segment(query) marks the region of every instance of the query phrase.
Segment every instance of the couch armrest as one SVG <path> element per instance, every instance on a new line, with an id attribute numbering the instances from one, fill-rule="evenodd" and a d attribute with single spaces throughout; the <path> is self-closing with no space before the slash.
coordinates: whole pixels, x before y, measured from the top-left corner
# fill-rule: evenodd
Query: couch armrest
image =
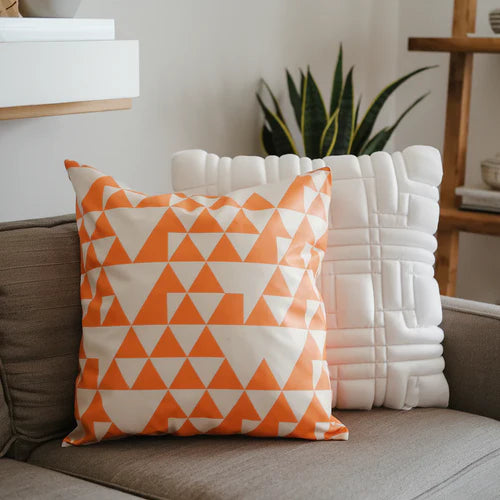
<path id="1" fill-rule="evenodd" d="M 500 306 L 447 297 L 442 297 L 443 313 L 444 346 L 445 372 L 450 388 L 450 408 L 482 415 L 500 420 Z"/>

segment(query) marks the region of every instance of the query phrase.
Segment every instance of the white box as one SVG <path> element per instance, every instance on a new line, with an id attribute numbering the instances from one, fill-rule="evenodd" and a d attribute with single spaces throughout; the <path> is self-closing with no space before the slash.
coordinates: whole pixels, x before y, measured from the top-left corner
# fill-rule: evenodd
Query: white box
<path id="1" fill-rule="evenodd" d="M 0 17 L 0 42 L 62 41 L 80 41 L 111 40 L 115 40 L 115 23 L 113 19 L 83 19 L 77 18 L 73 19 L 57 18 L 33 18 L 11 17 Z"/>
<path id="2" fill-rule="evenodd" d="M 8 107 L 112 99 L 139 97 L 139 41 L 119 41 L 38 42 L 0 43 L 0 107 Z"/>

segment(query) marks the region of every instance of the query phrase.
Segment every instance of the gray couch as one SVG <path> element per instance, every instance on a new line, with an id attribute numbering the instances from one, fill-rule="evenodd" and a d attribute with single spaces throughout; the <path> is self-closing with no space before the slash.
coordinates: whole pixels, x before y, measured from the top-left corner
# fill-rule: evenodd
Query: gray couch
<path id="1" fill-rule="evenodd" d="M 73 216 L 0 224 L 0 457 L 0 498 L 97 499 L 137 497 L 177 499 L 356 498 L 499 498 L 500 488 L 500 307 L 443 297 L 446 373 L 451 389 L 450 409 L 378 410 L 370 411 L 336 411 L 337 416 L 350 428 L 351 436 L 348 442 L 316 442 L 238 437 L 138 437 L 83 447 L 61 448 L 61 439 L 73 426 L 73 387 L 78 365 L 77 356 L 80 337 L 79 264 L 78 238 Z"/>

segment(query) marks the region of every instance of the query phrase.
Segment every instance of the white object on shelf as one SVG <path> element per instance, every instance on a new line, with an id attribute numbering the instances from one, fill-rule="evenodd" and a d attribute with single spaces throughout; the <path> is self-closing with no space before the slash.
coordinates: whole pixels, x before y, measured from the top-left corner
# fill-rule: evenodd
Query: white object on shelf
<path id="1" fill-rule="evenodd" d="M 115 23 L 113 19 L 80 19 L 42 18 L 0 17 L 0 42 L 59 41 L 78 41 L 111 40 L 115 40 Z"/>
<path id="2" fill-rule="evenodd" d="M 74 17 L 82 0 L 19 0 L 18 5 L 20 14 L 25 17 L 40 17 L 63 18 Z"/>
<path id="3" fill-rule="evenodd" d="M 129 98 L 139 96 L 139 48 L 138 41 L 121 41 L 46 42 L 25 42 L 0 44 L 0 66 L 2 70 L 0 81 L 0 108 L 7 107 L 99 100 Z"/>
<path id="4" fill-rule="evenodd" d="M 462 196 L 462 202 L 461 207 L 466 209 L 487 211 L 500 212 L 500 191 L 492 189 L 484 185 L 478 185 L 476 186 L 461 186 L 455 189 L 456 196 Z"/>
<path id="5" fill-rule="evenodd" d="M 499 32 L 500 34 L 500 9 L 495 9 L 490 12 L 489 15 L 490 26 L 493 32 L 498 34 Z"/>
<path id="6" fill-rule="evenodd" d="M 485 183 L 490 187 L 497 190 L 500 190 L 500 153 L 497 153 L 495 157 L 484 160 L 481 163 L 481 173 L 484 184 Z"/>

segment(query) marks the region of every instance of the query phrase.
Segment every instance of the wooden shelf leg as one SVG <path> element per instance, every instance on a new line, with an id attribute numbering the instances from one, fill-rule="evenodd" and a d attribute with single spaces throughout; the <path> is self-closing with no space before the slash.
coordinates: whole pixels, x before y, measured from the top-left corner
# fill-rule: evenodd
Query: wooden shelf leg
<path id="1" fill-rule="evenodd" d="M 447 106 L 443 152 L 443 160 L 444 174 L 441 186 L 441 207 L 446 208 L 458 208 L 459 200 L 455 194 L 455 189 L 464 183 L 468 132 L 473 58 L 472 53 L 452 53 L 450 57 Z M 438 245 L 436 275 L 442 294 L 455 296 L 458 253 L 458 230 L 440 230 L 438 234 Z M 454 7 L 453 30 L 453 36 L 466 36 L 467 32 L 475 30 L 476 0 L 455 0 Z"/>
<path id="2" fill-rule="evenodd" d="M 459 232 L 456 230 L 439 230 L 437 234 L 438 245 L 438 249 L 436 253 L 436 267 L 435 274 L 439 284 L 441 295 L 454 296 L 456 291 L 456 279 L 458 263 L 458 254 Z"/>

